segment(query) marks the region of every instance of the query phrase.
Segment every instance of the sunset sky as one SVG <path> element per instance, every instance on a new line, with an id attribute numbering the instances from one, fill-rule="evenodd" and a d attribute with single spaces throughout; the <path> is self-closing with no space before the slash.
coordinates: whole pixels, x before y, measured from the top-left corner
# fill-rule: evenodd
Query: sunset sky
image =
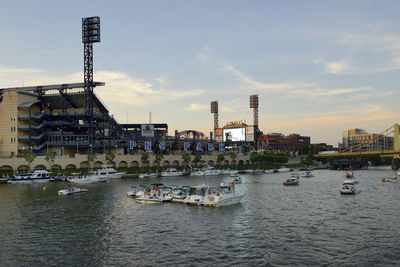
<path id="1" fill-rule="evenodd" d="M 0 12 L 0 88 L 78 82 L 83 82 L 83 46 L 81 40 L 81 17 L 101 16 L 101 43 L 94 44 L 94 80 L 105 82 L 106 86 L 96 88 L 96 92 L 120 123 L 147 123 L 149 111 L 155 123 L 168 123 L 171 135 L 176 130 L 194 129 L 208 133 L 213 129 L 213 117 L 210 111 L 210 101 L 218 100 L 220 112 L 220 126 L 231 120 L 242 120 L 252 124 L 252 111 L 249 107 L 249 94 L 260 94 L 259 122 L 262 132 L 297 133 L 311 137 L 311 143 L 324 142 L 337 146 L 343 130 L 350 128 L 362 128 L 372 133 L 382 132 L 400 119 L 399 91 L 400 77 L 400 36 L 399 1 L 214 1 L 79 1 L 2 1 Z"/>

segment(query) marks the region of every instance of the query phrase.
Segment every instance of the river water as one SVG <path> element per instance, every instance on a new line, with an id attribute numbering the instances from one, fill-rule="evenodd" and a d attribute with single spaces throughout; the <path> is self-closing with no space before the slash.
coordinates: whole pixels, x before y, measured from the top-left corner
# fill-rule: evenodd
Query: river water
<path id="1" fill-rule="evenodd" d="M 353 173 L 359 181 L 357 195 L 340 195 L 339 191 L 344 178 L 344 171 L 314 170 L 314 178 L 302 178 L 299 186 L 287 187 L 281 185 L 290 173 L 254 175 L 242 174 L 243 184 L 237 185 L 236 190 L 244 194 L 241 204 L 227 207 L 216 208 L 187 206 L 174 203 L 149 205 L 137 203 L 126 195 L 132 185 L 149 184 L 146 180 L 130 179 L 120 179 L 104 183 L 86 185 L 88 194 L 59 197 L 57 191 L 65 186 L 61 183 L 48 184 L 45 191 L 41 185 L 0 185 L 0 265 L 9 266 L 65 266 L 204 266 L 208 265 L 223 266 L 292 266 L 312 265 L 400 266 L 400 183 L 382 183 L 379 178 L 395 174 L 388 168 L 377 168 Z M 151 182 L 160 182 L 171 185 L 217 184 L 230 181 L 231 177 L 185 177 L 152 179 Z"/>

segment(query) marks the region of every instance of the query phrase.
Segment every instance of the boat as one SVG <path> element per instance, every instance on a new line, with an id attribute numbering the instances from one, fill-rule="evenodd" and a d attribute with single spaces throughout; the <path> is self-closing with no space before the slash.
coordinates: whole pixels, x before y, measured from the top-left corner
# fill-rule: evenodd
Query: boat
<path id="1" fill-rule="evenodd" d="M 201 185 L 193 186 L 192 185 L 189 189 L 189 192 L 185 200 L 185 204 L 192 205 L 199 205 L 203 204 L 208 186 L 204 184 Z"/>
<path id="2" fill-rule="evenodd" d="M 346 172 L 345 177 L 348 178 L 353 178 L 354 176 L 353 172 Z"/>
<path id="3" fill-rule="evenodd" d="M 68 187 L 70 188 L 63 189 L 65 190 L 60 190 L 58 191 L 58 195 L 71 195 L 84 193 L 88 192 L 88 190 L 84 188 Z"/>
<path id="4" fill-rule="evenodd" d="M 162 172 L 161 175 L 163 177 L 169 177 L 182 176 L 183 174 L 183 172 L 181 171 L 179 171 L 175 168 L 168 168 L 168 169 Z"/>
<path id="5" fill-rule="evenodd" d="M 13 184 L 22 184 L 41 183 L 45 183 L 50 181 L 53 177 L 49 175 L 52 174 L 46 170 L 36 170 L 28 173 L 16 175 L 15 176 L 14 178 L 10 178 L 8 179 L 8 183 Z"/>
<path id="6" fill-rule="evenodd" d="M 204 168 L 203 169 L 204 175 L 207 176 L 212 176 L 221 175 L 222 171 L 220 170 L 215 169 L 214 167 L 207 164 L 206 164 Z"/>
<path id="7" fill-rule="evenodd" d="M 237 178 L 241 176 L 238 174 L 231 174 L 230 177 Z"/>
<path id="8" fill-rule="evenodd" d="M 102 169 L 99 169 L 94 171 L 90 174 L 82 176 L 72 176 L 74 177 L 68 179 L 69 182 L 80 184 L 84 184 L 100 182 L 106 182 L 108 178 L 109 179 L 115 179 L 120 178 L 126 173 L 124 172 L 118 172 L 113 168 L 107 165 L 102 165 Z"/>
<path id="9" fill-rule="evenodd" d="M 303 178 L 307 178 L 314 177 L 314 175 L 309 171 L 307 171 L 301 174 L 302 179 Z"/>
<path id="10" fill-rule="evenodd" d="M 340 191 L 341 194 L 349 194 L 353 195 L 356 194 L 356 190 L 354 185 L 352 184 L 344 183 L 342 189 Z"/>
<path id="11" fill-rule="evenodd" d="M 299 178 L 297 177 L 292 177 L 288 179 L 282 184 L 286 186 L 298 185 L 299 183 Z"/>
<path id="12" fill-rule="evenodd" d="M 184 203 L 188 193 L 188 188 L 186 187 L 176 187 L 171 190 L 171 192 L 172 200 L 170 201 L 180 203 Z"/>
<path id="13" fill-rule="evenodd" d="M 384 177 L 380 180 L 383 182 L 393 182 L 391 183 L 397 182 L 397 177 Z"/>
<path id="14" fill-rule="evenodd" d="M 272 169 L 268 169 L 270 170 L 264 170 L 264 174 L 265 173 L 269 174 L 274 173 L 274 170 Z"/>
<path id="15" fill-rule="evenodd" d="M 399 177 L 400 175 L 400 169 L 398 169 L 397 174 Z"/>
<path id="16" fill-rule="evenodd" d="M 279 172 L 287 172 L 291 171 L 291 169 L 283 166 L 279 168 L 278 171 Z"/>
<path id="17" fill-rule="evenodd" d="M 199 169 L 193 169 L 192 171 L 191 169 L 190 176 L 204 176 L 204 172 Z"/>
<path id="18" fill-rule="evenodd" d="M 190 187 L 188 196 L 185 200 L 185 204 L 194 205 L 200 205 L 217 207 L 222 206 L 231 205 L 240 203 L 241 198 L 242 199 L 243 195 L 238 193 L 234 191 L 234 187 L 222 186 L 210 186 L 203 184 L 199 185 Z"/>
<path id="19" fill-rule="evenodd" d="M 253 174 L 254 173 L 254 169 L 248 169 L 243 171 L 246 173 Z"/>
<path id="20" fill-rule="evenodd" d="M 238 193 L 234 191 L 234 185 L 230 187 L 226 186 L 212 186 L 208 187 L 203 204 L 205 206 L 217 207 L 224 206 L 239 204 L 241 199 L 243 198 L 243 195 Z"/>
<path id="21" fill-rule="evenodd" d="M 159 176 L 159 173 L 141 173 L 143 174 L 139 174 L 139 179 L 150 178 L 155 178 Z"/>
<path id="22" fill-rule="evenodd" d="M 222 171 L 221 170 L 221 174 L 233 176 L 232 175 L 238 174 L 238 170 L 232 170 L 228 168 L 229 169 L 226 169 Z"/>
<path id="23" fill-rule="evenodd" d="M 264 170 L 262 169 L 255 169 L 254 172 L 256 174 L 260 174 L 264 173 Z"/>
<path id="24" fill-rule="evenodd" d="M 102 165 L 102 169 L 97 170 L 98 174 L 98 175 L 102 176 L 102 175 L 106 177 L 108 179 L 117 179 L 122 178 L 123 175 L 127 173 L 125 172 L 119 172 L 110 166 L 108 165 Z"/>
<path id="25" fill-rule="evenodd" d="M 241 178 L 240 177 L 239 175 L 238 177 L 236 177 L 233 181 L 234 184 L 241 184 L 242 182 Z"/>
<path id="26" fill-rule="evenodd" d="M 160 187 L 164 184 L 152 184 L 151 187 L 146 187 L 143 191 L 136 193 L 136 199 L 135 197 L 136 202 L 141 203 L 153 204 L 165 202 L 170 202 L 172 201 L 172 197 L 169 191 L 165 190 L 165 188 L 163 189 Z"/>

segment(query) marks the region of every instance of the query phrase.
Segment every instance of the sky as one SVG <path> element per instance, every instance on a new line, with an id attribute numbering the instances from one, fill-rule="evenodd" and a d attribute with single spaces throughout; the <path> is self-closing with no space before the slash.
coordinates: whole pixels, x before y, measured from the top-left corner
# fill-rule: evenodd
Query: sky
<path id="1" fill-rule="evenodd" d="M 104 87 L 98 87 L 94 90 L 120 123 L 148 123 L 150 111 L 153 123 L 168 123 L 170 135 L 176 130 L 197 130 L 209 134 L 213 127 L 213 116 L 210 112 L 210 101 L 219 102 L 219 125 L 224 126 L 226 122 L 242 120 L 251 126 L 253 113 L 249 106 L 249 95 L 259 94 L 259 126 L 264 133 L 277 132 L 285 135 L 296 133 L 311 137 L 311 143 L 323 142 L 336 146 L 341 139 L 343 129 L 362 128 L 371 133 L 381 133 L 400 119 L 399 91 L 400 49 L 400 1 L 315 1 L 261 1 L 213 0 L 193 1 L 189 0 L 105 1 L 35 1 L 3 0 L 0 12 L 0 88 L 52 84 L 83 82 L 83 45 L 81 41 L 81 22 L 82 17 L 101 16 L 101 43 L 94 43 L 94 80 L 107 83 Z"/>

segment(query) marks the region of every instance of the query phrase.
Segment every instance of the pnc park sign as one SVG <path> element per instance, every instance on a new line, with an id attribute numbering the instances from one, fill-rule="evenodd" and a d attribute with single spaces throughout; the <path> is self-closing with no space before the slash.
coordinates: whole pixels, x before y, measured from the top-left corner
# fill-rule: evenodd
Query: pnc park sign
<path id="1" fill-rule="evenodd" d="M 196 146 L 196 151 L 206 151 L 204 150 L 210 151 L 214 151 L 214 144 L 210 143 L 197 143 Z M 147 151 L 152 150 L 152 142 L 148 141 L 147 140 L 144 144 L 144 151 L 145 149 Z M 158 146 L 160 150 L 165 150 L 166 148 L 166 143 L 164 142 L 160 142 Z M 130 141 L 130 150 L 132 150 L 136 148 L 137 147 L 137 143 L 134 141 Z M 190 143 L 184 143 L 184 151 L 185 151 L 189 150 L 190 146 Z M 219 144 L 219 151 L 224 151 L 224 144 Z"/>

